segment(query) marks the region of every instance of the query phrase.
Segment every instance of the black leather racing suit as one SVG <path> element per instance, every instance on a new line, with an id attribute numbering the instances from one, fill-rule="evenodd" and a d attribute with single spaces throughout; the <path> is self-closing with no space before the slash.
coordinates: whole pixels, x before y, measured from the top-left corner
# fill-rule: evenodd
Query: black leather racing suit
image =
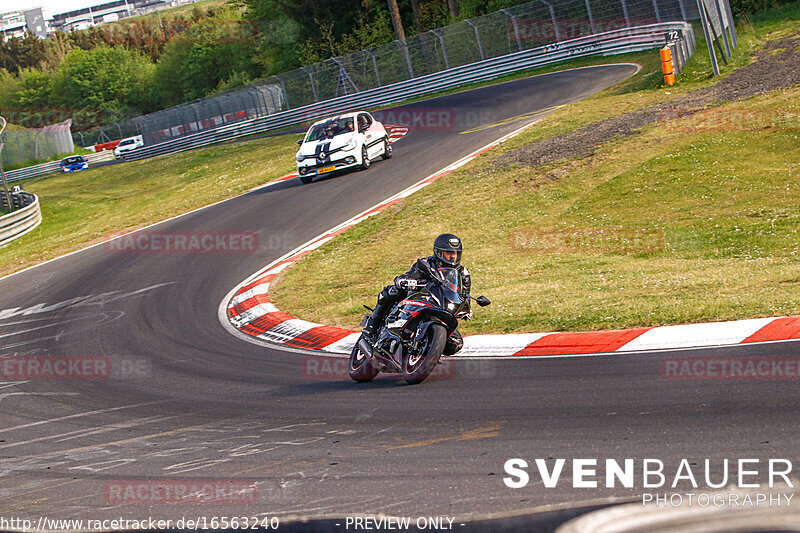
<path id="1" fill-rule="evenodd" d="M 387 286 L 379 294 L 377 303 L 369 323 L 366 329 L 371 335 L 375 335 L 382 325 L 391 308 L 406 297 L 409 291 L 399 288 L 400 281 L 404 279 L 413 279 L 424 284 L 432 279 L 429 273 L 431 269 L 446 268 L 452 268 L 441 264 L 435 255 L 418 259 L 406 273 L 396 277 L 394 285 Z M 463 339 L 459 331 L 455 330 L 447 340 L 443 353 L 445 355 L 452 355 L 458 352 L 463 346 Z M 469 310 L 469 301 L 468 297 L 470 293 L 471 283 L 469 271 L 462 264 L 456 267 L 459 272 L 462 284 L 461 295 L 467 302 L 467 310 Z"/>

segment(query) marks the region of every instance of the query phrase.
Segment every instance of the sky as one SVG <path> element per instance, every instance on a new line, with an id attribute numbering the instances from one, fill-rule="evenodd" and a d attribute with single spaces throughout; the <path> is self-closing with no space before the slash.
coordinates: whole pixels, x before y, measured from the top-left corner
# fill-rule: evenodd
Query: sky
<path id="1" fill-rule="evenodd" d="M 46 16 L 50 16 L 91 6 L 104 3 L 106 0 L 13 0 L 9 2 L 5 0 L 0 8 L 0 13 L 3 13 L 14 10 L 19 10 L 21 11 L 38 7 L 43 7 Z"/>

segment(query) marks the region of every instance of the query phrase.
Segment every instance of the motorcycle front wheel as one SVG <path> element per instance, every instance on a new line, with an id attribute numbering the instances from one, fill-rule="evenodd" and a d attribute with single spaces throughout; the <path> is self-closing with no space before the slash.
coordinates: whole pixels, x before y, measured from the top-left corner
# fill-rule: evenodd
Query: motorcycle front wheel
<path id="1" fill-rule="evenodd" d="M 365 354 L 360 347 L 358 342 L 356 342 L 350 355 L 348 365 L 348 375 L 355 381 L 361 383 L 371 381 L 379 372 L 372 362 L 369 354 Z"/>
<path id="2" fill-rule="evenodd" d="M 404 367 L 404 379 L 409 384 L 416 384 L 420 383 L 426 379 L 437 365 L 444 349 L 447 338 L 446 328 L 440 324 L 431 324 L 422 343 L 417 353 L 409 353 L 405 360 Z"/>

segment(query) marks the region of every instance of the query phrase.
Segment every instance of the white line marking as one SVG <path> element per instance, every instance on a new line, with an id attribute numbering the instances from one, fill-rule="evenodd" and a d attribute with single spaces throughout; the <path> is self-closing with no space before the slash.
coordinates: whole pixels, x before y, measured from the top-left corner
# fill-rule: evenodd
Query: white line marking
<path id="1" fill-rule="evenodd" d="M 0 432 L 18 430 L 50 423 L 77 418 L 121 410 L 163 403 L 159 401 L 154 401 L 123 406 L 84 412 L 60 417 L 43 420 L 39 421 L 6 428 L 0 428 Z"/>

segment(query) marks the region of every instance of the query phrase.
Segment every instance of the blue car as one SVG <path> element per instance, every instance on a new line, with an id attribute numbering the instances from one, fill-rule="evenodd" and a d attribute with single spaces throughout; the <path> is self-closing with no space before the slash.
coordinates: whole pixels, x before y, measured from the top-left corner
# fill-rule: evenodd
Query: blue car
<path id="1" fill-rule="evenodd" d="M 63 173 L 80 171 L 88 168 L 88 161 L 83 157 L 79 155 L 67 157 L 61 160 L 60 165 Z"/>

